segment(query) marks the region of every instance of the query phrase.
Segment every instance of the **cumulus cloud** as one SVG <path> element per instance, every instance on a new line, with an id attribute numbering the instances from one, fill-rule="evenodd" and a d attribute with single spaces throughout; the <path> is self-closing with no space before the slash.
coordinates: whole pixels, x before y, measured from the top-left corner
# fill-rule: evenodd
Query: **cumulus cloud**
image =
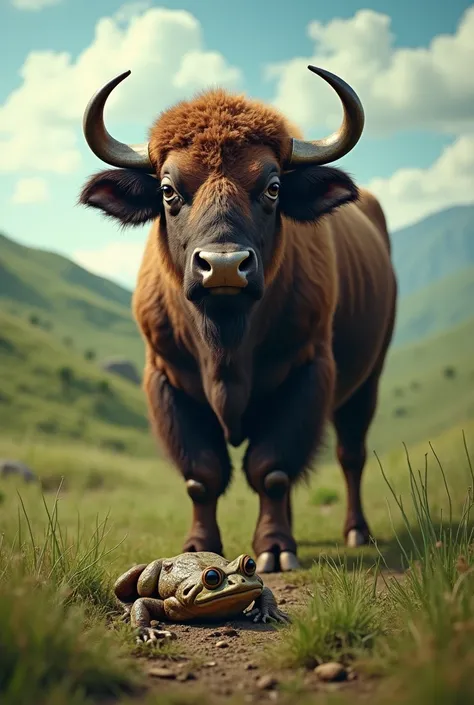
<path id="1" fill-rule="evenodd" d="M 141 2 L 127 4 L 112 17 L 104 17 L 97 22 L 93 42 L 74 59 L 67 52 L 33 51 L 28 55 L 20 71 L 21 85 L 10 94 L 0 110 L 0 171 L 10 172 L 27 168 L 60 173 L 74 172 L 80 161 L 77 139 L 85 106 L 93 93 L 103 84 L 122 71 L 132 69 L 132 74 L 110 98 L 107 111 L 108 123 L 137 121 L 146 128 L 162 109 L 195 91 L 215 84 L 237 87 L 242 77 L 239 69 L 228 64 L 223 55 L 205 48 L 200 23 L 187 11 L 158 8 L 144 9 L 145 5 Z"/>
<path id="2" fill-rule="evenodd" d="M 37 11 L 49 6 L 58 5 L 63 0 L 11 0 L 11 4 L 15 7 L 20 10 Z"/>
<path id="3" fill-rule="evenodd" d="M 318 21 L 311 22 L 307 29 L 309 37 L 314 41 L 314 52 L 309 57 L 296 57 L 288 61 L 267 65 L 266 77 L 276 81 L 275 103 L 303 128 L 312 129 L 316 124 L 334 129 L 341 121 L 340 103 L 332 90 L 306 68 L 308 64 L 320 66 L 338 74 L 353 86 L 362 100 L 366 114 L 366 129 L 380 134 L 410 128 L 432 129 L 459 134 L 472 126 L 474 115 L 474 73 L 466 68 L 474 65 L 474 5 L 465 11 L 455 33 L 434 36 L 428 47 L 405 48 L 394 47 L 390 16 L 367 9 L 361 9 L 348 19 L 336 18 L 325 24 Z"/>
<path id="4" fill-rule="evenodd" d="M 445 149 L 437 160 L 428 169 L 410 168 L 400 169 L 388 178 L 375 178 L 365 186 L 378 196 L 387 215 L 390 229 L 397 229 L 424 217 L 430 213 L 454 205 L 474 203 L 474 135 L 465 135 L 460 137 Z"/>
<path id="5" fill-rule="evenodd" d="M 80 265 L 92 272 L 115 280 L 129 287 L 133 287 L 134 285 L 144 249 L 144 243 L 112 241 L 97 249 L 76 249 L 72 254 L 72 258 Z"/>
<path id="6" fill-rule="evenodd" d="M 11 202 L 18 205 L 29 204 L 35 204 L 42 203 L 49 200 L 50 196 L 49 188 L 47 182 L 42 178 L 34 177 L 19 179 L 15 184 L 13 193 L 11 198 Z"/>

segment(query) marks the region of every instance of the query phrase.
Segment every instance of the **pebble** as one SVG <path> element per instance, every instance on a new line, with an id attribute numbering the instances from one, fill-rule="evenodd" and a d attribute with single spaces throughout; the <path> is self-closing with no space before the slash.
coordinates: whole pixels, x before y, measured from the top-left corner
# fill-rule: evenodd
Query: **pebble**
<path id="1" fill-rule="evenodd" d="M 182 672 L 184 673 L 180 673 L 177 677 L 178 682 L 184 682 L 190 680 L 196 680 L 196 675 L 192 672 Z"/>
<path id="2" fill-rule="evenodd" d="M 252 662 L 248 662 L 245 666 L 245 670 L 253 670 L 257 669 L 257 668 L 256 664 Z"/>
<path id="3" fill-rule="evenodd" d="M 261 690 L 271 690 L 277 685 L 278 681 L 272 676 L 268 675 L 264 675 L 259 678 L 257 682 L 257 688 Z"/>
<path id="4" fill-rule="evenodd" d="M 343 665 L 339 663 L 335 662 L 328 662 L 319 665 L 313 670 L 319 679 L 325 681 L 330 682 L 346 680 L 347 676 L 347 672 Z"/>
<path id="5" fill-rule="evenodd" d="M 154 677 L 166 679 L 176 679 L 176 674 L 169 669 L 160 667 L 152 667 L 149 671 L 149 675 Z"/>
<path id="6" fill-rule="evenodd" d="M 216 642 L 216 647 L 219 648 L 228 648 L 229 646 L 228 642 L 223 640 L 219 640 L 221 641 Z"/>
<path id="7" fill-rule="evenodd" d="M 214 631 L 213 631 L 208 635 L 211 637 L 218 637 L 222 636 L 222 632 L 218 630 Z"/>
<path id="8" fill-rule="evenodd" d="M 237 630 L 231 627 L 225 627 L 222 631 L 222 635 L 226 636 L 227 637 L 236 637 L 240 634 L 238 634 Z"/>
<path id="9" fill-rule="evenodd" d="M 217 662 L 213 661 L 210 661 L 203 664 L 205 665 L 203 666 L 208 667 L 213 667 L 217 665 Z"/>

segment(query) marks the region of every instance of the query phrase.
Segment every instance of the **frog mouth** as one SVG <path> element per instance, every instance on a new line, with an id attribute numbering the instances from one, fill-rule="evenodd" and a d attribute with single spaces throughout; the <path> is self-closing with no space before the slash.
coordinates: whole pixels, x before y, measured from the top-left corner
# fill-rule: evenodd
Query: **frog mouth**
<path id="1" fill-rule="evenodd" d="M 243 586 L 233 588 L 232 591 L 209 593 L 201 597 L 198 595 L 195 600 L 195 604 L 206 604 L 217 601 L 222 602 L 226 601 L 233 602 L 237 598 L 244 595 L 248 595 L 252 594 L 256 597 L 261 593 L 262 589 L 257 586 L 241 585 Z"/>

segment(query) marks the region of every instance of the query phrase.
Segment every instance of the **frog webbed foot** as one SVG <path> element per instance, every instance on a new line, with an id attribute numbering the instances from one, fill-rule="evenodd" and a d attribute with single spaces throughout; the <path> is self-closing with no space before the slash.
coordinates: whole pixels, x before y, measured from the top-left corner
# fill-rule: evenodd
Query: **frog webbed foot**
<path id="1" fill-rule="evenodd" d="M 267 623 L 268 620 L 273 620 L 282 623 L 290 623 L 290 616 L 279 609 L 275 598 L 270 588 L 264 587 L 260 597 L 255 600 L 253 608 L 245 613 L 248 618 L 252 619 L 253 622 L 260 622 Z"/>
<path id="2" fill-rule="evenodd" d="M 147 643 L 151 645 L 155 645 L 161 642 L 168 642 L 177 639 L 176 634 L 167 630 L 162 630 L 156 627 L 146 627 L 142 626 L 135 629 L 136 643 Z"/>

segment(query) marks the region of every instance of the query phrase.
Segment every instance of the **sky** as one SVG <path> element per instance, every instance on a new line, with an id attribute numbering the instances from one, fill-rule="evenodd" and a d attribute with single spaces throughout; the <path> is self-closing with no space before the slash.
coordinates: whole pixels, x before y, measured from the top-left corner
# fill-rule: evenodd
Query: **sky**
<path id="1" fill-rule="evenodd" d="M 88 269 L 133 289 L 148 226 L 123 230 L 94 210 L 77 206 L 78 194 L 89 175 L 108 167 L 91 154 L 82 135 L 82 114 L 91 95 L 112 77 L 131 68 L 132 74 L 113 93 L 105 110 L 108 130 L 123 142 L 144 142 L 150 125 L 163 109 L 208 87 L 217 85 L 273 103 L 302 128 L 307 139 L 322 137 L 340 126 L 341 106 L 333 91 L 305 67 L 311 63 L 335 72 L 351 84 L 361 98 L 366 114 L 365 131 L 355 148 L 335 165 L 347 170 L 359 185 L 373 189 L 385 210 L 391 232 L 452 204 L 474 203 L 474 4 L 458 0 L 434 4 L 433 0 L 368 0 L 361 4 L 356 0 L 274 0 L 270 3 L 253 0 L 186 0 L 165 2 L 138 0 L 126 3 L 107 0 L 0 0 L 0 19 L 3 67 L 0 77 L 0 231 L 22 243 L 66 255 Z"/>

